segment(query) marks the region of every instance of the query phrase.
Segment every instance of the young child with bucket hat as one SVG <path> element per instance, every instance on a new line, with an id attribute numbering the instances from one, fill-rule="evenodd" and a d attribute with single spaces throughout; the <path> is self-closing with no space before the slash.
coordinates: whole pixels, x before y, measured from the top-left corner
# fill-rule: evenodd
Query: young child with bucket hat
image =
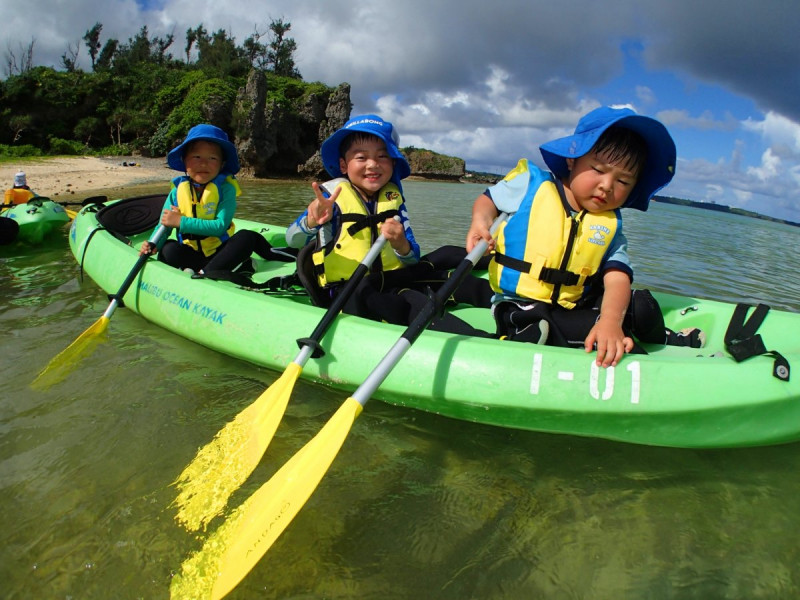
<path id="1" fill-rule="evenodd" d="M 597 349 L 597 366 L 615 366 L 626 352 L 643 351 L 634 341 L 702 347 L 704 335 L 696 329 L 676 333 L 666 329 L 658 304 L 647 290 L 632 291 L 633 270 L 627 254 L 627 241 L 623 233 L 621 207 L 646 211 L 652 196 L 670 182 L 675 172 L 676 147 L 669 133 L 662 123 L 626 108 L 599 107 L 581 118 L 573 134 L 541 145 L 540 150 L 549 172 L 523 158 L 507 176 L 476 199 L 466 245 L 468 251 L 481 239 L 489 240 L 494 253 L 489 269 L 490 283 L 495 292 L 492 305 L 499 335 L 513 340 Z M 488 228 L 500 211 L 512 215 L 500 230 L 495 245 Z"/>
<path id="2" fill-rule="evenodd" d="M 166 199 L 160 223 L 176 231 L 176 239 L 162 240 L 157 246 L 145 241 L 140 252 L 144 254 L 159 253 L 159 260 L 175 267 L 200 276 L 207 272 L 226 272 L 235 270 L 245 273 L 252 273 L 251 256 L 253 252 L 264 258 L 273 258 L 270 244 L 258 233 L 247 230 L 236 231 L 233 219 L 241 190 L 234 176 L 241 169 L 236 148 L 222 129 L 210 124 L 200 124 L 191 128 L 183 142 L 168 152 L 167 163 L 172 169 L 185 173 L 172 180 L 172 188 Z"/>
<path id="3" fill-rule="evenodd" d="M 329 304 L 342 287 L 380 232 L 388 240 L 380 260 L 373 264 L 371 273 L 364 278 L 344 306 L 343 312 L 400 325 L 408 325 L 429 300 L 428 292 L 447 281 L 451 270 L 463 261 L 467 253 L 460 247 L 444 246 L 422 257 L 409 223 L 400 181 L 410 175 L 410 166 L 398 146 L 398 134 L 392 124 L 376 115 L 368 114 L 352 118 L 321 144 L 321 157 L 326 170 L 335 179 L 321 185 L 312 183 L 315 197 L 306 210 L 287 230 L 287 244 L 294 247 L 302 247 L 297 273 L 305 271 L 304 284 L 316 304 Z M 485 280 L 468 276 L 453 295 L 454 301 L 486 306 L 491 293 Z M 446 313 L 431 321 L 430 329 L 477 336 L 489 335 Z M 362 237 L 358 245 L 351 244 L 347 238 L 351 235 Z M 313 250 L 313 266 L 302 259 Z"/>
<path id="4" fill-rule="evenodd" d="M 392 124 L 374 113 L 353 117 L 322 143 L 320 152 L 324 167 L 333 180 L 321 184 L 311 183 L 315 197 L 304 212 L 287 228 L 286 239 L 289 247 L 302 248 L 313 242 L 312 258 L 315 282 L 327 299 L 333 298 L 348 279 L 379 235 L 383 235 L 388 242 L 372 266 L 372 272 L 392 271 L 418 263 L 421 251 L 414 237 L 407 211 L 401 183 L 410 173 L 410 166 L 398 146 L 398 133 Z M 355 309 L 352 302 L 344 310 L 372 318 L 383 318 L 363 307 Z"/>

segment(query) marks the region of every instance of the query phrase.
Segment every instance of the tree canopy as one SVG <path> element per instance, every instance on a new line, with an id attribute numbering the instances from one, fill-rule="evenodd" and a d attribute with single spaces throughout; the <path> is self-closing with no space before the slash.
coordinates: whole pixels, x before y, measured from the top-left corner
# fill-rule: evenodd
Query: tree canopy
<path id="1" fill-rule="evenodd" d="M 177 59 L 169 50 L 176 50 L 174 33 L 162 37 L 152 36 L 145 25 L 127 43 L 111 38 L 101 41 L 103 25 L 97 22 L 82 37 L 91 59 L 91 72 L 82 71 L 77 60 L 78 48 L 70 44 L 62 57 L 62 70 L 33 65 L 34 39 L 27 47 L 20 45 L 18 55 L 9 45 L 5 56 L 6 78 L 0 85 L 0 153 L 33 148 L 43 152 L 124 154 L 134 151 L 161 155 L 193 125 L 199 122 L 211 122 L 229 114 L 238 90 L 243 87 L 251 70 L 258 69 L 278 81 L 288 78 L 302 80 L 294 62 L 295 41 L 287 35 L 292 25 L 280 18 L 271 22 L 267 32 L 254 31 L 240 46 L 226 30 L 210 32 L 201 24 L 186 31 L 184 45 Z M 229 129 L 230 123 L 215 122 L 221 127 Z"/>

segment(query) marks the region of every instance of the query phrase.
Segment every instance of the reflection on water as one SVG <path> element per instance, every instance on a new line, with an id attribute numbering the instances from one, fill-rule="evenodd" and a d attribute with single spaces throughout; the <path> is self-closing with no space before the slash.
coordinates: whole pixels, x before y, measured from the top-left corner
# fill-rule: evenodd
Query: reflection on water
<path id="1" fill-rule="evenodd" d="M 697 451 L 642 447 L 581 438 L 509 430 L 455 421 L 374 402 L 358 420 L 333 466 L 293 524 L 231 597 L 379 598 L 795 598 L 800 592 L 796 571 L 800 518 L 797 445 L 741 450 Z M 173 523 L 173 481 L 199 448 L 280 375 L 220 355 L 183 340 L 121 309 L 109 323 L 108 342 L 78 367 L 72 377 L 42 393 L 27 388 L 43 365 L 100 317 L 109 300 L 90 280 L 82 281 L 63 232 L 42 247 L 0 247 L 0 326 L 4 391 L 0 403 L 0 511 L 5 538 L 0 555 L 0 581 L 6 598 L 166 598 L 171 575 L 202 542 Z M 625 225 L 639 285 L 703 297 L 767 302 L 776 307 L 800 311 L 799 229 L 721 213 L 656 204 L 647 213 L 627 212 Z M 231 502 L 239 504 L 320 429 L 344 398 L 341 392 L 300 381 L 264 461 Z M 410 182 L 405 184 L 414 230 L 425 252 L 445 243 L 463 243 L 472 202 L 483 186 Z M 246 184 L 240 214 L 288 224 L 312 198 L 307 183 Z"/>

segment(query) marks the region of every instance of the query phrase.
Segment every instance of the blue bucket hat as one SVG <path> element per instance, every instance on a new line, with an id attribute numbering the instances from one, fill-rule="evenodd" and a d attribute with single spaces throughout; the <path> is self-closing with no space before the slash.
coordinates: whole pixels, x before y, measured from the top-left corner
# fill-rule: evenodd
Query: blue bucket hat
<path id="1" fill-rule="evenodd" d="M 557 178 L 567 178 L 569 171 L 566 159 L 580 157 L 590 152 L 599 138 L 610 126 L 615 125 L 635 131 L 644 139 L 648 149 L 647 159 L 640 172 L 636 186 L 631 192 L 624 206 L 644 211 L 648 208 L 651 197 L 670 182 L 675 173 L 676 159 L 676 148 L 673 140 L 665 126 L 653 118 L 642 116 L 627 108 L 600 107 L 590 112 L 580 119 L 573 135 L 548 142 L 540 146 L 540 150 L 546 164 Z"/>
<path id="2" fill-rule="evenodd" d="M 167 162 L 169 167 L 175 170 L 185 172 L 184 153 L 188 144 L 201 140 L 215 143 L 222 147 L 224 162 L 220 173 L 235 175 L 240 169 L 238 157 L 235 146 L 230 142 L 226 133 L 218 127 L 208 124 L 200 124 L 191 128 L 183 142 L 168 153 Z"/>
<path id="3" fill-rule="evenodd" d="M 349 119 L 343 127 L 335 132 L 322 143 L 320 153 L 326 171 L 334 178 L 343 176 L 339 165 L 340 151 L 340 146 L 345 137 L 355 132 L 361 132 L 376 136 L 384 141 L 390 157 L 395 160 L 392 180 L 396 183 L 410 175 L 410 167 L 405 156 L 399 151 L 399 136 L 391 123 L 374 114 L 366 114 Z"/>

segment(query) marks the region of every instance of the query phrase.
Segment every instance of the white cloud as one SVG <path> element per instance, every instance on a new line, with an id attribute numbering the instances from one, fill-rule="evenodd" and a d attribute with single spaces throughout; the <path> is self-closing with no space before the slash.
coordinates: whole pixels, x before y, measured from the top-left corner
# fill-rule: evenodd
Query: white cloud
<path id="1" fill-rule="evenodd" d="M 741 123 L 743 128 L 761 135 L 765 142 L 773 148 L 776 154 L 800 157 L 800 125 L 784 116 L 772 111 L 768 111 L 763 120 L 759 121 L 749 118 Z"/>
<path id="2" fill-rule="evenodd" d="M 767 181 L 776 177 L 780 174 L 782 169 L 781 159 L 773 153 L 770 147 L 762 154 L 762 161 L 760 166 L 752 166 L 747 169 L 747 174 L 756 178 L 763 182 Z"/>

